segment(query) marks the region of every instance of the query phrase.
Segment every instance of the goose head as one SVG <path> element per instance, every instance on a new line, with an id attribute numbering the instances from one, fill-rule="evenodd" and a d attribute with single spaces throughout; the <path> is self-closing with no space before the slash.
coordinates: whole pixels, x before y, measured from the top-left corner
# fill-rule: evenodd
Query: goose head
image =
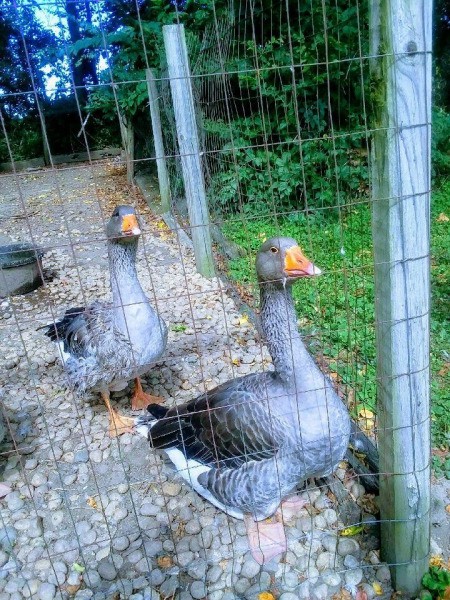
<path id="1" fill-rule="evenodd" d="M 125 243 L 132 241 L 136 242 L 141 233 L 141 231 L 135 209 L 131 206 L 127 205 L 119 205 L 114 210 L 106 228 L 107 237 L 111 242 Z"/>
<path id="2" fill-rule="evenodd" d="M 256 268 L 258 279 L 260 283 L 278 283 L 283 286 L 287 283 L 291 283 L 300 278 L 321 275 L 321 270 L 312 263 L 303 253 L 295 239 L 287 237 L 275 237 L 267 240 L 263 243 L 257 255 L 256 262 Z"/>

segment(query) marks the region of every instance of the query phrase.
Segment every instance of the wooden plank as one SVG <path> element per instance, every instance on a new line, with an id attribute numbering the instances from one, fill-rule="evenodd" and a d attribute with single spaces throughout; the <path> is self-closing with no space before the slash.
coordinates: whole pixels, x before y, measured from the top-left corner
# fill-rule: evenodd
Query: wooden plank
<path id="1" fill-rule="evenodd" d="M 193 94 L 190 78 L 190 71 L 183 25 L 165 25 L 163 29 L 163 34 L 174 110 L 179 150 L 180 155 L 193 244 L 196 263 L 198 272 L 207 277 L 211 277 L 215 275 L 214 265 L 209 224 L 209 217 L 200 154 L 200 148 L 196 123 Z"/>
<path id="2" fill-rule="evenodd" d="M 371 56 L 383 55 L 372 61 L 372 85 L 375 113 L 372 159 L 373 223 L 378 366 L 378 394 L 382 559 L 390 564 L 395 589 L 413 596 L 419 591 L 421 578 L 428 568 L 430 528 L 430 428 L 429 381 L 430 239 L 429 235 L 430 207 L 431 71 L 431 3 L 426 0 L 373 0 L 371 18 Z"/>
<path id="3" fill-rule="evenodd" d="M 149 104 L 153 134 L 158 177 L 160 191 L 161 209 L 163 213 L 169 212 L 171 207 L 171 201 L 169 179 L 165 156 L 159 106 L 159 98 L 155 78 L 151 69 L 146 69 L 146 75 L 149 100 Z"/>

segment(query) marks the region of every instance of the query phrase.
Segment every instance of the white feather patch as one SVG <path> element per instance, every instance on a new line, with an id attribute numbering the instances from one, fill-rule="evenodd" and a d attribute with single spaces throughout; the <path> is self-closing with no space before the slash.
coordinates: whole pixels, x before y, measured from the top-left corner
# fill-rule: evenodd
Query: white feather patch
<path id="1" fill-rule="evenodd" d="M 198 478 L 201 473 L 209 472 L 211 468 L 193 459 L 186 459 L 182 451 L 176 448 L 172 448 L 164 450 L 176 468 L 179 475 L 189 483 L 196 492 L 212 504 L 227 514 L 237 519 L 243 520 L 244 516 L 242 512 L 236 509 L 226 506 L 214 497 L 208 489 L 204 487 L 198 482 Z"/>
<path id="2" fill-rule="evenodd" d="M 134 430 L 140 435 L 144 437 L 148 440 L 148 436 L 149 432 L 153 426 L 154 426 L 157 421 L 157 419 L 155 419 L 151 421 L 145 421 L 140 417 L 139 417 L 135 419 L 135 425 Z"/>
<path id="3" fill-rule="evenodd" d="M 59 348 L 60 356 L 63 363 L 64 364 L 66 364 L 67 360 L 71 357 L 70 353 L 66 352 L 64 349 L 64 342 L 62 341 L 58 341 L 57 343 Z"/>

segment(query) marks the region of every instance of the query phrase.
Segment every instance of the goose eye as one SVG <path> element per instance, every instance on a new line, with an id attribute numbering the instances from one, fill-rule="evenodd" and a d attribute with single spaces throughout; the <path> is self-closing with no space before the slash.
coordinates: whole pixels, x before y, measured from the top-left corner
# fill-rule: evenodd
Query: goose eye
<path id="1" fill-rule="evenodd" d="M 279 249 L 275 247 L 271 247 L 270 250 L 273 253 L 278 253 L 279 250 L 277 250 Z"/>

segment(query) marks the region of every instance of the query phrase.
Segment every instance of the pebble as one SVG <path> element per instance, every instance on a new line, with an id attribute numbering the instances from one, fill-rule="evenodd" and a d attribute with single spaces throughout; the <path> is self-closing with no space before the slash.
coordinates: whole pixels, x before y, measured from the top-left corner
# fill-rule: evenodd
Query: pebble
<path id="1" fill-rule="evenodd" d="M 350 554 L 349 554 L 345 556 L 344 561 L 344 566 L 350 569 L 358 568 L 359 564 L 359 560 L 357 558 Z"/>
<path id="2" fill-rule="evenodd" d="M 115 566 L 108 560 L 104 559 L 99 562 L 97 569 L 99 574 L 102 579 L 109 581 L 113 581 L 117 576 L 117 572 Z"/>
<path id="3" fill-rule="evenodd" d="M 198 558 L 193 560 L 189 566 L 187 570 L 189 576 L 197 580 L 201 580 L 205 579 L 207 565 L 205 560 L 202 558 Z"/>
<path id="4" fill-rule="evenodd" d="M 89 453 L 87 449 L 83 447 L 83 449 L 76 451 L 74 455 L 74 462 L 77 463 L 84 463 L 88 462 L 89 458 Z"/>
<path id="5" fill-rule="evenodd" d="M 298 600 L 298 596 L 295 594 L 291 592 L 285 592 L 280 595 L 279 600 Z"/>
<path id="6" fill-rule="evenodd" d="M 168 597 L 174 596 L 179 584 L 178 583 L 178 577 L 172 576 L 165 580 L 161 585 L 159 590 L 161 597 L 166 598 L 170 598 Z"/>
<path id="7" fill-rule="evenodd" d="M 245 558 L 245 560 L 241 570 L 241 576 L 248 579 L 251 579 L 256 576 L 259 572 L 261 568 L 260 565 L 251 557 Z"/>
<path id="8" fill-rule="evenodd" d="M 31 484 L 36 488 L 46 484 L 47 482 L 47 478 L 45 474 L 41 472 L 37 472 L 32 476 L 31 480 Z"/>
<path id="9" fill-rule="evenodd" d="M 354 539 L 344 538 L 339 541 L 337 548 L 337 551 L 340 556 L 345 556 L 348 554 L 356 554 L 359 550 L 359 545 Z"/>
<path id="10" fill-rule="evenodd" d="M 168 496 L 172 497 L 177 496 L 180 494 L 181 488 L 181 484 L 180 484 L 176 482 L 165 482 L 162 486 L 162 492 L 164 496 Z"/>
<path id="11" fill-rule="evenodd" d="M 20 498 L 20 496 L 19 492 L 12 492 L 6 496 L 6 500 L 8 507 L 8 509 L 12 512 L 19 510 L 24 507 L 24 503 L 23 499 Z"/>
<path id="12" fill-rule="evenodd" d="M 39 587 L 38 594 L 39 600 L 53 600 L 56 594 L 56 586 L 50 583 L 44 582 Z"/>
<path id="13" fill-rule="evenodd" d="M 376 574 L 377 579 L 382 582 L 389 582 L 391 578 L 389 567 L 385 566 L 387 565 L 382 565 L 377 569 Z"/>
<path id="14" fill-rule="evenodd" d="M 340 574 L 332 570 L 328 570 L 323 572 L 321 576 L 324 583 L 331 587 L 339 586 L 341 582 L 341 579 Z"/>
<path id="15" fill-rule="evenodd" d="M 11 526 L 0 527 L 0 545 L 4 550 L 8 551 L 12 549 L 16 541 L 17 537 L 17 533 L 15 528 Z"/>
<path id="16" fill-rule="evenodd" d="M 357 569 L 353 569 L 345 572 L 344 576 L 346 584 L 352 587 L 356 586 L 362 581 L 363 577 L 363 573 L 362 569 L 358 568 Z"/>
<path id="17" fill-rule="evenodd" d="M 112 546 L 113 550 L 120 552 L 122 552 L 128 548 L 130 544 L 129 538 L 126 536 L 119 536 L 121 537 L 114 538 L 112 541 Z"/>
<path id="18" fill-rule="evenodd" d="M 206 597 L 207 591 L 205 584 L 201 581 L 195 581 L 191 584 L 190 588 L 190 592 L 192 597 L 199 600 Z"/>
<path id="19" fill-rule="evenodd" d="M 0 568 L 2 567 L 8 562 L 9 558 L 7 553 L 2 550 L 0 550 Z"/>

